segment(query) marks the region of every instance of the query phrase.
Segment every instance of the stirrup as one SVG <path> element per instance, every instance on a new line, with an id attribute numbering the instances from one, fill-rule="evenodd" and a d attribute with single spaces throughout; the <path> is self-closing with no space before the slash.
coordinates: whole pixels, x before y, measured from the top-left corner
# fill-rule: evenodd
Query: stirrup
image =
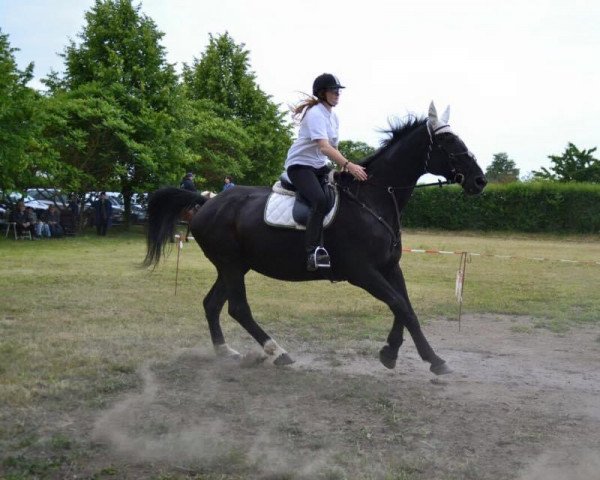
<path id="1" fill-rule="evenodd" d="M 310 253 L 308 257 L 307 264 L 307 271 L 315 271 L 321 268 L 331 268 L 330 259 L 329 255 L 327 251 L 324 247 L 319 246 L 315 248 L 314 252 Z"/>

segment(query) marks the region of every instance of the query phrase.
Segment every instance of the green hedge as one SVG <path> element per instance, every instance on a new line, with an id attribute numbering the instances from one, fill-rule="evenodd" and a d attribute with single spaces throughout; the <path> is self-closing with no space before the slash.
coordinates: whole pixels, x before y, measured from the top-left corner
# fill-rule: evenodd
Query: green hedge
<path id="1" fill-rule="evenodd" d="M 457 185 L 440 188 L 431 187 L 416 189 L 403 215 L 403 226 L 414 228 L 437 228 L 451 230 L 502 230 L 532 232 L 600 233 L 600 184 L 539 182 L 525 183 L 516 182 L 509 184 L 490 184 L 481 195 L 474 197 L 466 196 Z"/>

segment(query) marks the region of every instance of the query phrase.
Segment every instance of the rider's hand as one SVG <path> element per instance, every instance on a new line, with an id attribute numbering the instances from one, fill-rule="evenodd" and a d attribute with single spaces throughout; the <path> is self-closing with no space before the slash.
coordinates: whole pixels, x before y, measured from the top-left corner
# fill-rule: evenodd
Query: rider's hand
<path id="1" fill-rule="evenodd" d="M 362 181 L 367 180 L 368 176 L 365 170 L 362 166 L 349 162 L 346 166 L 347 171 L 353 175 L 356 180 Z"/>

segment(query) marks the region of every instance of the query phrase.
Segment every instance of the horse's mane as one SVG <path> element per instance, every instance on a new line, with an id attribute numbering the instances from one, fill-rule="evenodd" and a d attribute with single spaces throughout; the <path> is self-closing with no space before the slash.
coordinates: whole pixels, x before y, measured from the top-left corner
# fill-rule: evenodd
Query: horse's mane
<path id="1" fill-rule="evenodd" d="M 427 119 L 423 117 L 419 117 L 411 114 L 403 120 L 399 119 L 394 119 L 389 121 L 389 128 L 381 131 L 383 133 L 387 134 L 388 138 L 384 139 L 381 144 L 381 148 L 385 148 L 394 144 L 408 134 L 426 123 Z"/>
<path id="2" fill-rule="evenodd" d="M 386 134 L 388 136 L 382 140 L 380 148 L 360 162 L 365 167 L 373 160 L 379 156 L 380 154 L 399 142 L 409 134 L 419 127 L 425 124 L 427 120 L 427 118 L 411 114 L 403 119 L 392 119 L 388 121 L 388 128 L 380 130 L 380 132 Z"/>

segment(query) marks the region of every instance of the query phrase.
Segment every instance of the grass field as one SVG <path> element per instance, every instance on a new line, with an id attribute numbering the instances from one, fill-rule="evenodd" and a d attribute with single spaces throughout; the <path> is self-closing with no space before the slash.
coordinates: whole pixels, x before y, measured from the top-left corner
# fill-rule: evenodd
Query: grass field
<path id="1" fill-rule="evenodd" d="M 153 272 L 140 267 L 145 247 L 142 232 L 113 232 L 104 238 L 88 235 L 64 239 L 32 242 L 0 239 L 0 453 L 0 478 L 29 478 L 49 476 L 61 465 L 88 454 L 87 448 L 79 449 L 73 440 L 44 429 L 44 419 L 80 409 L 94 410 L 105 407 L 121 392 L 140 387 L 137 369 L 148 360 L 160 362 L 179 348 L 210 344 L 201 301 L 215 279 L 214 269 L 194 243 L 187 244 L 181 252 L 178 291 L 174 295 L 176 251 Z M 564 237 L 406 231 L 403 236 L 403 247 L 475 252 L 484 254 L 556 259 L 545 261 L 474 256 L 467 266 L 463 312 L 525 315 L 535 318 L 532 327 L 515 327 L 523 335 L 532 334 L 537 327 L 565 333 L 583 323 L 600 323 L 600 264 L 559 262 L 563 259 L 600 262 L 600 237 Z M 346 283 L 281 283 L 250 272 L 247 277 L 248 299 L 258 322 L 284 345 L 287 336 L 310 342 L 343 342 L 362 339 L 383 342 L 392 322 L 387 307 Z M 456 318 L 458 309 L 453 291 L 459 256 L 404 253 L 402 263 L 413 305 L 422 322 L 439 317 Z M 225 335 L 239 346 L 253 347 L 246 334 L 224 312 L 222 316 Z M 109 470 L 96 478 L 110 478 Z"/>

